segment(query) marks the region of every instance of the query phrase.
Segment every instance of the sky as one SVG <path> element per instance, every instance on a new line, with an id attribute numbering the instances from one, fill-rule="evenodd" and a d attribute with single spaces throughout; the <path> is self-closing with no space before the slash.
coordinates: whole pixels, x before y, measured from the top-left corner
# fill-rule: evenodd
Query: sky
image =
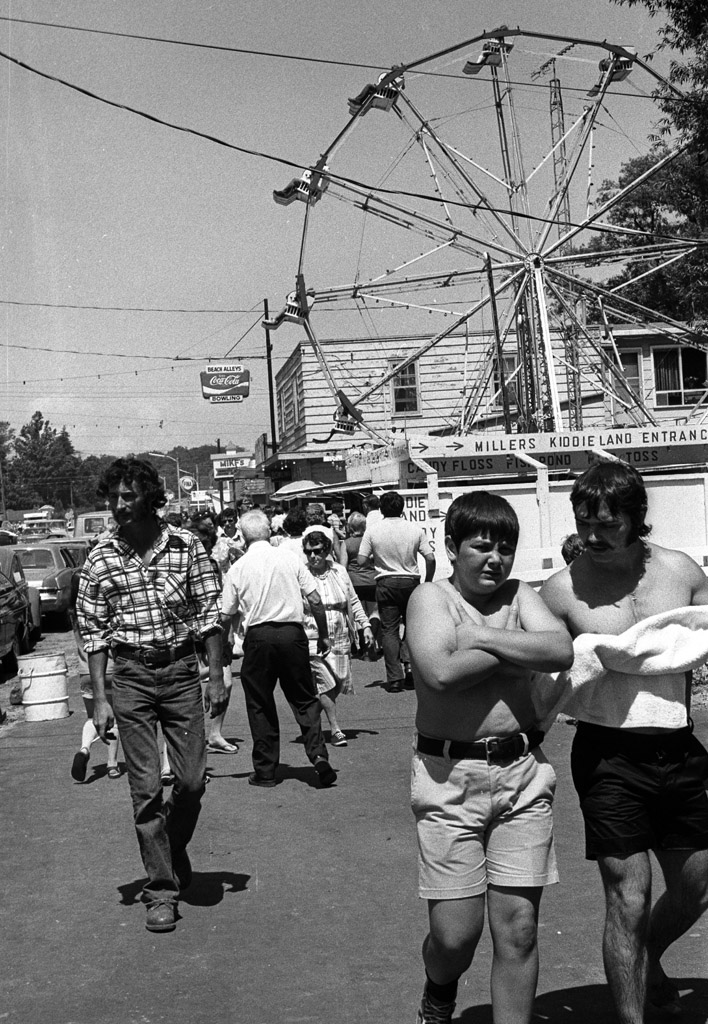
<path id="1" fill-rule="evenodd" d="M 0 323 L 0 417 L 17 429 L 39 409 L 55 428 L 66 426 L 79 454 L 111 454 L 230 442 L 251 451 L 257 436 L 270 430 L 265 334 L 260 324 L 265 299 L 276 314 L 294 286 L 302 237 L 304 204 L 276 205 L 271 195 L 317 159 L 348 122 L 347 101 L 383 71 L 456 45 L 500 24 L 632 45 L 643 55 L 655 47 L 657 26 L 640 6 L 629 9 L 600 0 L 457 2 L 442 0 L 362 0 L 352 5 L 326 0 L 251 0 L 247 5 L 225 0 L 0 0 L 0 137 L 2 144 Z M 348 280 L 363 244 L 354 231 L 322 216 L 308 241 L 311 271 L 335 284 Z M 625 100 L 631 134 L 615 132 L 596 154 L 596 179 L 616 176 L 623 161 L 647 149 L 646 138 L 657 115 L 645 93 Z M 372 111 L 357 140 L 332 160 L 334 169 L 369 182 L 388 174 L 388 130 Z M 241 404 L 210 405 L 201 395 L 199 374 L 208 363 L 228 359 L 251 371 L 251 395 Z M 458 84 L 441 78 L 429 81 L 427 117 L 456 109 Z M 271 334 L 275 373 L 299 342 L 301 329 L 288 323 Z M 373 237 L 378 258 L 400 262 L 406 254 L 384 227 Z M 536 132 L 548 119 L 546 96 L 521 111 L 522 127 Z M 539 43 L 524 50 L 527 68 L 556 51 Z M 388 309 L 379 332 L 400 333 L 397 309 Z M 110 101 L 112 106 L 44 76 L 53 76 Z M 330 317 L 325 330 L 334 333 L 343 322 Z M 476 139 L 475 152 L 484 154 L 487 139 Z M 119 107 L 132 107 L 174 128 Z M 231 146 L 278 158 L 250 155 Z"/>

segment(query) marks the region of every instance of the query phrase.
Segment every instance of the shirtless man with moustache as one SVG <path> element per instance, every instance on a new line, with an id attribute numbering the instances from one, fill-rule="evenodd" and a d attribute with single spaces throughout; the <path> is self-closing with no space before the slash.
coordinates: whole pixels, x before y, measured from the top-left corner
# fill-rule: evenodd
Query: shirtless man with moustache
<path id="1" fill-rule="evenodd" d="M 407 629 L 417 700 L 415 751 L 413 755 L 411 804 L 416 818 L 419 850 L 419 896 L 428 901 L 429 931 L 422 946 L 426 981 L 417 1024 L 445 1024 L 452 1020 L 459 977 L 470 967 L 488 913 L 493 945 L 491 984 L 494 1019 L 505 1024 L 529 1024 L 538 978 L 537 924 L 542 888 L 558 880 L 551 831 L 555 774 L 540 747 L 544 735 L 537 727 L 530 683 L 531 671 L 550 672 L 570 667 L 573 649 L 569 634 L 530 586 L 510 578 L 519 532 L 518 517 L 505 499 L 487 492 L 474 492 L 455 499 L 444 521 L 446 550 L 453 567 L 452 578 L 417 586 L 408 604 Z"/>
<path id="2" fill-rule="evenodd" d="M 621 1024 L 643 1024 L 645 1004 L 674 1017 L 681 1012 L 676 986 L 666 976 L 659 961 L 665 950 L 696 922 L 708 906 L 708 798 L 704 789 L 708 775 L 708 754 L 693 735 L 688 709 L 689 688 L 683 672 L 669 677 L 628 676 L 620 715 L 615 694 L 596 687 L 584 713 L 576 711 L 578 725 L 572 753 L 573 776 L 585 822 L 587 858 L 597 860 L 606 896 L 606 917 L 603 944 L 605 970 Z M 576 638 L 581 634 L 620 634 L 653 615 L 708 602 L 708 578 L 688 555 L 647 542 L 647 493 L 640 475 L 625 463 L 598 463 L 576 480 L 571 496 L 577 531 L 584 546 L 582 554 L 543 585 L 540 595 Z M 656 854 L 667 889 L 651 909 L 652 873 L 649 851 Z"/>

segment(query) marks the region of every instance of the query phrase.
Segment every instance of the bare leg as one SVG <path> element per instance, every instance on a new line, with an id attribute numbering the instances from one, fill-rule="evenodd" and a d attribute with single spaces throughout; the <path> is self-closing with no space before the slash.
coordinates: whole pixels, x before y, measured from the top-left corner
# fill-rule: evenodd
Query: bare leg
<path id="1" fill-rule="evenodd" d="M 606 898 L 606 917 L 603 944 L 604 966 L 617 1011 L 619 1024 L 643 1024 L 647 971 L 647 944 L 650 914 L 652 873 L 648 851 L 620 858 L 604 857 L 598 860 Z"/>
<path id="2" fill-rule="evenodd" d="M 530 1024 L 538 979 L 538 957 L 537 934 L 538 912 L 542 891 L 541 887 L 525 888 L 498 887 L 490 885 L 488 893 L 488 911 L 494 951 L 491 978 L 493 1017 L 495 1024 Z"/>
<path id="3" fill-rule="evenodd" d="M 224 666 L 224 682 L 227 693 L 227 705 L 223 712 L 209 721 L 210 725 L 208 737 L 208 742 L 209 746 L 214 747 L 231 748 L 236 745 L 231 744 L 224 738 L 222 730 L 224 721 L 228 707 L 228 699 L 230 699 L 232 684 L 232 674 L 230 666 Z"/>
<path id="4" fill-rule="evenodd" d="M 653 991 L 656 997 L 651 1001 L 659 1003 L 676 1001 L 666 998 L 675 992 L 674 986 L 668 981 L 659 961 L 666 949 L 690 928 L 708 908 L 708 851 L 675 850 L 671 851 L 655 851 L 665 879 L 666 890 L 657 901 L 652 911 L 649 924 L 648 951 L 648 979 L 650 999 Z"/>
<path id="5" fill-rule="evenodd" d="M 337 684 L 335 687 L 324 693 L 319 694 L 319 700 L 328 722 L 330 729 L 333 734 L 341 731 L 336 716 L 336 707 L 335 702 L 341 688 Z"/>
<path id="6" fill-rule="evenodd" d="M 430 931 L 423 944 L 423 960 L 429 978 L 437 984 L 443 985 L 457 980 L 470 966 L 484 925 L 485 896 L 481 895 L 455 900 L 428 900 Z"/>

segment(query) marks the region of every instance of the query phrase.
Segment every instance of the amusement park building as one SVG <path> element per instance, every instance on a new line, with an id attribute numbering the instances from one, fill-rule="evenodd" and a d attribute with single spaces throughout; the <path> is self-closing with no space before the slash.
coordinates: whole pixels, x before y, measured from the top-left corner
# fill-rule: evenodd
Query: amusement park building
<path id="1" fill-rule="evenodd" d="M 627 427 L 649 424 L 696 424 L 708 416 L 708 370 L 705 350 L 675 343 L 666 325 L 617 328 L 610 339 L 599 326 L 587 328 L 606 357 L 606 363 L 589 344 L 574 369 L 568 367 L 562 339 L 555 335 L 552 348 L 564 430 Z M 443 339 L 359 406 L 367 425 L 381 435 L 404 438 L 418 435 L 505 434 L 499 373 L 489 335 L 461 332 Z M 265 466 L 275 486 L 303 478 L 329 484 L 345 480 L 344 458 L 354 447 L 377 444 L 362 428 L 348 434 L 333 431 L 336 404 L 311 345 L 303 338 L 276 376 L 278 452 Z M 351 402 L 427 342 L 424 336 L 323 340 L 322 348 L 334 380 Z M 504 371 L 508 392 L 512 433 L 539 429 L 534 425 L 524 425 L 517 400 L 519 375 L 517 357 L 504 355 Z M 579 388 L 568 387 L 572 373 L 579 382 Z M 608 363 L 619 364 L 621 375 L 614 373 Z M 515 350 L 510 338 L 505 349 Z"/>

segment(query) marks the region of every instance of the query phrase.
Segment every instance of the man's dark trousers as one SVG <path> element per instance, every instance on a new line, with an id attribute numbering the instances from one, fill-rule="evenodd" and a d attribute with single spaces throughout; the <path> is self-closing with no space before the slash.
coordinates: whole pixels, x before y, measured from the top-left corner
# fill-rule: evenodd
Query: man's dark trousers
<path id="1" fill-rule="evenodd" d="M 407 645 L 400 638 L 400 624 L 404 623 L 408 602 L 411 595 L 420 582 L 418 577 L 399 575 L 389 575 L 376 578 L 376 597 L 381 625 L 386 678 L 388 684 L 399 681 L 404 677 L 401 662 L 409 662 Z"/>
<path id="2" fill-rule="evenodd" d="M 318 757 L 328 758 L 320 721 L 321 709 L 311 674 L 308 643 L 303 627 L 295 623 L 266 623 L 247 628 L 244 644 L 244 654 L 241 666 L 241 680 L 253 743 L 252 758 L 255 772 L 259 777 L 273 779 L 279 763 L 280 749 L 280 732 L 274 693 L 278 681 L 303 735 L 306 754 L 313 764 Z"/>

